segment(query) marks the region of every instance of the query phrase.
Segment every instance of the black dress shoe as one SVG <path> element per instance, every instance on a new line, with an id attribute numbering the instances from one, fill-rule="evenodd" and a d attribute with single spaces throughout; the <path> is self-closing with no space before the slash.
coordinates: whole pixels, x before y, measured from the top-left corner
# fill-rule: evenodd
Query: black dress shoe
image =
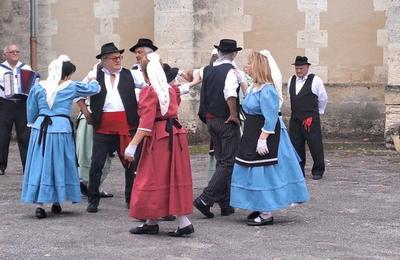
<path id="1" fill-rule="evenodd" d="M 257 211 L 253 211 L 252 213 L 247 216 L 247 220 L 254 219 L 258 217 L 261 213 L 262 212 Z"/>
<path id="2" fill-rule="evenodd" d="M 90 213 L 94 213 L 98 212 L 98 203 L 94 202 L 89 202 L 89 203 L 86 210 L 88 210 L 86 211 Z"/>
<path id="3" fill-rule="evenodd" d="M 204 215 L 208 218 L 213 218 L 214 216 L 214 215 L 210 210 L 210 206 L 206 205 L 203 204 L 200 198 L 196 198 L 193 202 L 194 207 L 195 207 Z"/>
<path id="4" fill-rule="evenodd" d="M 159 232 L 159 226 L 158 224 L 154 225 L 150 225 L 144 224 L 143 226 L 139 226 L 131 229 L 128 231 L 132 234 L 158 234 Z"/>
<path id="5" fill-rule="evenodd" d="M 322 179 L 322 175 L 313 175 L 312 178 L 314 180 L 318 180 Z"/>
<path id="6" fill-rule="evenodd" d="M 259 216 L 253 219 L 249 219 L 247 222 L 248 225 L 251 226 L 258 226 L 269 225 L 273 225 L 273 216 L 270 217 L 265 219 L 260 215 Z"/>
<path id="7" fill-rule="evenodd" d="M 36 209 L 35 214 L 38 219 L 46 218 L 47 216 L 47 215 L 44 209 L 39 207 L 37 208 Z"/>
<path id="8" fill-rule="evenodd" d="M 3 170 L 0 170 L 0 175 L 4 175 L 5 174 L 5 170 L 1 169 Z"/>
<path id="9" fill-rule="evenodd" d="M 221 216 L 228 216 L 232 214 L 234 214 L 235 210 L 233 207 L 229 207 L 225 208 L 221 208 Z"/>
<path id="10" fill-rule="evenodd" d="M 176 216 L 172 215 L 169 215 L 162 217 L 161 220 L 166 221 L 172 221 L 176 220 Z"/>
<path id="11" fill-rule="evenodd" d="M 113 194 L 109 193 L 108 193 L 105 191 L 101 191 L 100 193 L 100 197 L 103 198 L 109 198 L 115 196 Z"/>
<path id="12" fill-rule="evenodd" d="M 194 233 L 194 228 L 192 224 L 189 225 L 181 229 L 179 228 L 176 230 L 172 232 L 168 232 L 168 236 L 175 237 L 181 237 L 185 235 L 188 235 Z"/>
<path id="13" fill-rule="evenodd" d="M 80 188 L 81 192 L 84 196 L 88 196 L 88 189 L 86 185 L 82 182 L 80 182 Z"/>
<path id="14" fill-rule="evenodd" d="M 53 204 L 51 208 L 51 212 L 55 214 L 60 214 L 62 212 L 62 208 L 61 208 L 60 204 L 55 204 L 57 203 Z"/>

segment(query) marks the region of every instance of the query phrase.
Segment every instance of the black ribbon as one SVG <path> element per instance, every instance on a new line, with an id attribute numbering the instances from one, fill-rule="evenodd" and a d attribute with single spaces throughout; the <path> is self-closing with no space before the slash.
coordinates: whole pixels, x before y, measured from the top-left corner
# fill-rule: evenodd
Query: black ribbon
<path id="1" fill-rule="evenodd" d="M 55 115 L 51 115 L 39 114 L 39 116 L 43 116 L 44 118 L 40 126 L 40 129 L 38 143 L 40 146 L 42 143 L 42 156 L 44 156 L 46 142 L 47 130 L 50 124 L 51 126 L 53 122 L 52 123 L 51 117 L 62 117 L 67 118 L 70 123 L 72 133 L 72 137 L 74 141 L 74 145 L 75 144 L 75 140 L 73 123 L 68 115 L 59 114 Z M 77 158 L 75 153 L 76 160 L 77 166 L 79 166 Z M 43 140 L 43 144 L 42 142 Z"/>
<path id="2" fill-rule="evenodd" d="M 173 137 L 173 127 L 180 129 L 182 128 L 182 126 L 179 122 L 177 118 L 165 118 L 159 117 L 161 118 L 156 118 L 155 121 L 166 121 L 165 131 L 169 133 L 168 146 L 169 150 L 172 151 Z"/>

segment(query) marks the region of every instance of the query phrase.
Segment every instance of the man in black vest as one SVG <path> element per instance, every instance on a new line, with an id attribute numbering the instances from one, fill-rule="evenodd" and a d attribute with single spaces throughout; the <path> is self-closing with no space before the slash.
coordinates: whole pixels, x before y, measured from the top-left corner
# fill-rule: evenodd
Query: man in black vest
<path id="1" fill-rule="evenodd" d="M 207 124 L 208 130 L 214 145 L 214 152 L 217 162 L 215 171 L 207 186 L 199 197 L 194 200 L 193 205 L 203 214 L 210 219 L 215 215 L 210 211 L 210 207 L 216 202 L 221 206 L 221 216 L 227 216 L 234 213 L 234 209 L 229 206 L 231 177 L 233 168 L 234 160 L 240 140 L 239 101 L 238 97 L 239 83 L 235 71 L 235 67 L 233 61 L 237 54 L 242 48 L 238 47 L 236 41 L 229 39 L 222 39 L 219 45 L 214 45 L 218 50 L 218 59 L 213 63 L 205 67 L 203 71 L 200 99 L 199 116 L 201 120 Z"/>
<path id="2" fill-rule="evenodd" d="M 307 57 L 303 56 L 297 56 L 294 63 L 296 75 L 289 78 L 288 83 L 288 96 L 290 97 L 291 109 L 291 116 L 289 126 L 289 134 L 293 145 L 302 160 L 300 163 L 304 176 L 304 169 L 306 161 L 305 146 L 306 140 L 314 162 L 312 169 L 312 177 L 315 181 L 321 179 L 325 170 L 324 156 L 320 120 L 320 114 L 324 114 L 328 99 L 323 82 L 318 76 L 309 72 L 309 68 L 310 64 Z"/>
<path id="3" fill-rule="evenodd" d="M 124 151 L 135 132 L 138 125 L 137 102 L 135 91 L 135 77 L 133 72 L 121 67 L 122 54 L 124 50 L 120 50 L 112 43 L 107 43 L 102 46 L 101 53 L 96 56 L 97 59 L 101 59 L 101 69 L 98 69 L 96 77 L 101 87 L 100 93 L 95 95 L 90 98 L 90 108 L 92 113 L 89 117 L 88 121 L 92 121 L 94 129 L 93 140 L 92 161 L 89 175 L 88 196 L 88 204 L 87 211 L 91 213 L 97 212 L 100 199 L 99 186 L 103 168 L 107 154 L 117 151 L 120 159 L 125 169 L 125 197 L 127 205 L 129 205 L 132 186 L 134 179 L 134 172 L 136 168 L 136 161 L 129 163 L 124 159 Z"/>
<path id="4" fill-rule="evenodd" d="M 11 138 L 13 125 L 15 124 L 18 145 L 23 168 L 25 167 L 26 157 L 29 140 L 30 130 L 27 126 L 26 109 L 26 97 L 21 95 L 11 96 L 6 96 L 4 76 L 7 73 L 11 74 L 14 87 L 20 85 L 20 69 L 31 70 L 31 67 L 19 61 L 20 57 L 20 51 L 17 45 L 13 44 L 10 44 L 4 48 L 4 53 L 6 60 L 0 64 L 0 175 L 4 175 L 7 167 L 9 147 Z"/>

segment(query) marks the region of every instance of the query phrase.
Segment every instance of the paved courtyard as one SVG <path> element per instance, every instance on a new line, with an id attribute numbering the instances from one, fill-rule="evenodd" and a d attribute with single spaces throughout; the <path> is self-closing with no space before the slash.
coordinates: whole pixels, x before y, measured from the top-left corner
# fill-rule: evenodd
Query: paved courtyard
<path id="1" fill-rule="evenodd" d="M 134 236 L 127 230 L 139 223 L 128 217 L 128 213 L 124 203 L 124 174 L 117 158 L 113 162 L 112 171 L 105 183 L 105 190 L 114 194 L 114 198 L 102 199 L 98 214 L 85 213 L 86 199 L 80 205 L 65 204 L 61 215 L 48 214 L 48 218 L 39 220 L 34 215 L 34 206 L 21 203 L 19 199 L 22 179 L 22 170 L 16 144 L 12 144 L 7 172 L 5 176 L 0 176 L 0 259 L 400 259 L 400 153 L 387 150 L 380 144 L 329 142 L 326 146 L 327 173 L 321 181 L 313 181 L 308 174 L 306 178 L 311 196 L 309 203 L 284 210 L 275 213 L 275 222 L 273 226 L 255 227 L 247 226 L 245 220 L 248 212 L 238 211 L 229 217 L 220 217 L 218 208 L 214 206 L 213 213 L 218 213 L 214 219 L 204 219 L 197 210 L 190 216 L 196 231 L 190 238 L 170 238 L 165 233 L 175 228 L 176 222 L 160 222 L 161 235 Z M 194 183 L 194 196 L 198 195 L 206 184 L 207 176 L 207 155 L 196 150 L 191 157 Z"/>

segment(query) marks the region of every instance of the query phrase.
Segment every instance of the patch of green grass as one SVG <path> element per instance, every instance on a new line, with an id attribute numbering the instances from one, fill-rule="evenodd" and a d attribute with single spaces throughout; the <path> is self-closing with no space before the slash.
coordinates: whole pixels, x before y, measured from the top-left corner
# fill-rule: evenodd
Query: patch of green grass
<path id="1" fill-rule="evenodd" d="M 198 154 L 208 154 L 209 150 L 209 145 L 194 145 L 189 147 L 190 153 L 191 154 L 193 155 Z"/>

